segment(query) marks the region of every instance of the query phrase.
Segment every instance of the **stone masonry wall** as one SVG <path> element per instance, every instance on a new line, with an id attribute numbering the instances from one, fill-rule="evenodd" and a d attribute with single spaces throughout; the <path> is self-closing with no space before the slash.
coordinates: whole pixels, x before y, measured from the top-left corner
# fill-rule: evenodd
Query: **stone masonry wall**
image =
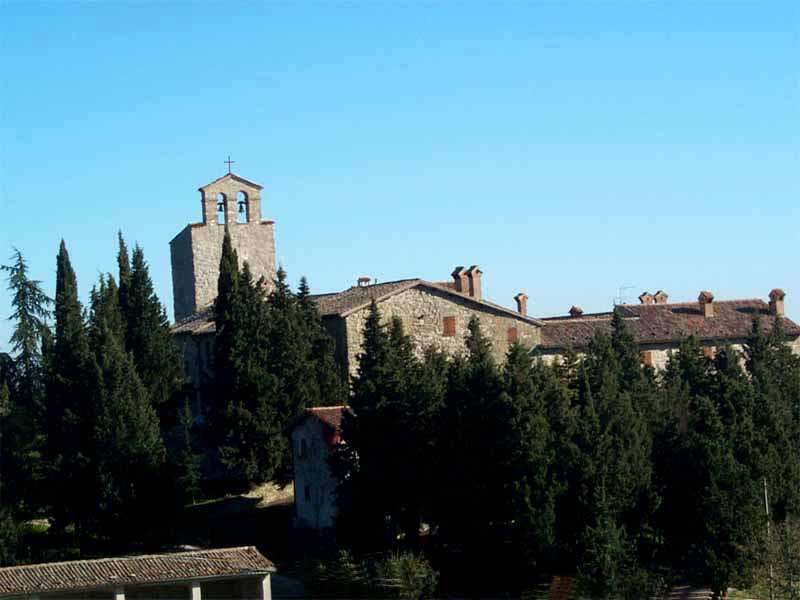
<path id="1" fill-rule="evenodd" d="M 293 457 L 295 505 L 296 515 L 300 524 L 304 526 L 319 529 L 333 526 L 337 510 L 335 504 L 337 483 L 332 475 L 327 461 L 330 451 L 324 438 L 323 425 L 315 418 L 307 418 L 291 432 Z"/>
<path id="2" fill-rule="evenodd" d="M 420 356 L 426 348 L 435 347 L 451 355 L 464 351 L 468 322 L 473 315 L 479 318 L 482 331 L 492 343 L 496 359 L 502 363 L 509 347 L 508 328 L 516 328 L 518 341 L 530 349 L 540 342 L 540 326 L 520 320 L 487 306 L 478 307 L 467 300 L 446 293 L 424 288 L 412 288 L 380 302 L 379 307 L 386 323 L 396 316 L 401 318 L 406 333 L 412 337 L 416 351 Z M 369 308 L 365 308 L 346 316 L 346 341 L 337 336 L 337 344 L 346 343 L 348 367 L 351 374 L 355 374 L 357 367 L 357 356 L 361 349 L 364 326 Z M 443 317 L 455 317 L 455 336 L 444 337 Z"/>
<path id="3" fill-rule="evenodd" d="M 233 245 L 238 254 L 240 263 L 248 262 L 255 278 L 264 277 L 270 288 L 276 272 L 276 260 L 273 221 L 262 221 L 261 206 L 261 193 L 258 187 L 244 183 L 231 176 L 227 176 L 201 189 L 201 204 L 203 219 L 201 223 L 191 224 L 175 237 L 170 244 L 171 250 L 175 320 L 178 321 L 211 305 L 216 297 L 219 264 L 225 226 L 217 223 L 217 206 L 220 193 L 224 198 L 225 214 Z M 237 223 L 239 193 L 246 194 L 248 223 Z"/>

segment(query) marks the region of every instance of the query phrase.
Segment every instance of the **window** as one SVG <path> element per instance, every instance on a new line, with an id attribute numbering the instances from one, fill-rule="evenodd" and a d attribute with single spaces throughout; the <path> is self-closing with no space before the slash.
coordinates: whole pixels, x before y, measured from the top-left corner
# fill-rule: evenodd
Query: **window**
<path id="1" fill-rule="evenodd" d="M 452 337 L 456 335 L 456 326 L 455 317 L 451 316 L 443 317 L 443 336 L 448 337 Z"/>
<path id="2" fill-rule="evenodd" d="M 221 225 L 226 224 L 227 211 L 226 198 L 224 194 L 220 193 L 217 197 L 217 223 Z"/>
<path id="3" fill-rule="evenodd" d="M 507 340 L 509 344 L 512 344 L 518 340 L 518 332 L 516 327 L 509 327 L 507 331 Z"/>
<path id="4" fill-rule="evenodd" d="M 242 191 L 237 193 L 237 224 L 244 224 L 249 222 L 249 201 L 248 197 L 246 193 Z"/>
<path id="5" fill-rule="evenodd" d="M 713 359 L 715 356 L 715 347 L 705 346 L 703 348 L 703 356 L 709 359 Z"/>
<path id="6" fill-rule="evenodd" d="M 304 498 L 306 502 L 310 502 L 311 500 L 311 487 L 310 485 L 306 485 L 304 489 Z"/>
<path id="7" fill-rule="evenodd" d="M 654 367 L 654 356 L 652 351 L 644 351 L 641 355 L 642 360 L 642 364 L 647 367 Z"/>

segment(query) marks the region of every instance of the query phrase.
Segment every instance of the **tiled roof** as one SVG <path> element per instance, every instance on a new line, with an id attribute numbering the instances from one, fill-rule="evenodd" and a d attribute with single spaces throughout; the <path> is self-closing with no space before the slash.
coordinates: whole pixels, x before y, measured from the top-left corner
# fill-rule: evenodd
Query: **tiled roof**
<path id="1" fill-rule="evenodd" d="M 216 329 L 213 312 L 212 308 L 208 308 L 200 312 L 187 317 L 171 326 L 171 332 L 174 334 L 195 334 L 199 335 L 206 334 L 214 334 Z"/>
<path id="2" fill-rule="evenodd" d="M 542 324 L 539 320 L 519 313 L 509 308 L 481 299 L 476 299 L 457 292 L 449 282 L 430 282 L 415 278 L 363 286 L 353 286 L 341 292 L 311 295 L 321 316 L 346 316 L 355 311 L 368 306 L 374 300 L 380 302 L 400 292 L 419 286 L 450 295 L 485 308 L 504 313 L 509 316 L 537 324 Z M 172 326 L 172 334 L 192 334 L 196 335 L 211 334 L 215 333 L 215 324 L 212 309 L 208 309 L 186 318 Z"/>
<path id="3" fill-rule="evenodd" d="M 0 597 L 37 594 L 49 592 L 86 590 L 131 585 L 175 582 L 201 578 L 261 575 L 275 571 L 274 565 L 251 546 L 234 548 L 192 551 L 176 553 L 50 563 L 0 568 Z"/>
<path id="4" fill-rule="evenodd" d="M 352 410 L 348 407 L 340 405 L 341 406 L 319 407 L 315 407 L 307 409 L 304 416 L 306 417 L 310 416 L 318 419 L 335 431 L 339 431 L 340 429 L 343 412 Z"/>
<path id="5" fill-rule="evenodd" d="M 507 307 L 493 303 L 483 299 L 478 299 L 456 292 L 450 282 L 431 282 L 416 278 L 395 281 L 365 286 L 354 286 L 338 293 L 311 296 L 316 302 L 321 316 L 346 316 L 353 312 L 369 305 L 373 299 L 380 302 L 400 292 L 416 287 L 422 287 L 456 297 L 462 300 L 496 311 L 502 312 L 509 316 L 536 324 L 541 324 L 539 320 L 519 313 Z"/>
<path id="6" fill-rule="evenodd" d="M 702 341 L 727 342 L 739 341 L 748 338 L 752 327 L 753 317 L 760 316 L 765 327 L 771 327 L 775 317 L 770 314 L 769 305 L 760 299 L 714 301 L 714 317 L 705 318 L 698 303 L 685 303 L 638 305 L 621 305 L 617 307 L 638 344 L 678 343 L 693 335 Z M 597 330 L 611 333 L 611 313 L 584 314 L 578 318 L 564 317 L 544 319 L 540 349 L 554 351 L 561 350 L 571 345 L 575 349 L 585 348 Z M 784 331 L 791 337 L 800 336 L 800 327 L 788 318 L 783 318 Z"/>

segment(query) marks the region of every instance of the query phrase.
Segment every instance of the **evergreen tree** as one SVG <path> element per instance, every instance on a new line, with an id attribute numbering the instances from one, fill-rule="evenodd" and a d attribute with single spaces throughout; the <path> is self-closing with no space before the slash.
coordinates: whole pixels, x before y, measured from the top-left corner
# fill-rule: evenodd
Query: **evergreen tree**
<path id="1" fill-rule="evenodd" d="M 130 313 L 130 306 L 128 301 L 129 289 L 131 281 L 131 269 L 129 252 L 121 231 L 118 231 L 118 252 L 117 256 L 118 270 L 118 292 L 119 304 L 123 318 Z"/>
<path id="2" fill-rule="evenodd" d="M 158 410 L 163 412 L 167 403 L 182 384 L 182 357 L 178 346 L 170 332 L 169 322 L 164 308 L 154 291 L 147 264 L 142 250 L 137 244 L 133 251 L 129 275 L 126 270 L 126 253 L 123 240 L 120 235 L 120 276 L 125 282 L 119 289 L 120 303 L 125 319 L 126 349 L 133 354 L 138 374 L 145 384 L 152 403 Z"/>
<path id="3" fill-rule="evenodd" d="M 175 478 L 178 488 L 178 495 L 182 504 L 190 503 L 194 504 L 199 498 L 201 490 L 200 486 L 202 479 L 200 469 L 202 456 L 194 451 L 194 433 L 195 419 L 188 401 L 185 401 L 184 406 L 179 415 L 179 436 L 174 456 L 174 463 L 176 474 Z"/>
<path id="4" fill-rule="evenodd" d="M 52 302 L 42 290 L 40 281 L 30 279 L 27 264 L 21 252 L 16 248 L 11 258 L 12 264 L 0 266 L 8 275 L 8 289 L 12 295 L 11 303 L 14 313 L 8 318 L 16 323 L 10 341 L 12 351 L 16 354 L 17 394 L 17 404 L 36 415 L 41 414 L 43 389 L 41 343 L 43 334 L 47 329 L 47 320 L 50 316 L 49 306 Z"/>
<path id="5" fill-rule="evenodd" d="M 334 340 L 324 329 L 316 304 L 310 296 L 310 289 L 306 278 L 302 276 L 297 295 L 297 304 L 301 326 L 301 335 L 310 341 L 310 353 L 307 359 L 314 368 L 316 385 L 311 389 L 311 395 L 308 400 L 308 406 L 332 406 L 344 404 L 347 400 L 348 393 L 345 375 L 340 364 L 336 362 L 335 353 L 336 349 Z"/>
<path id="6" fill-rule="evenodd" d="M 55 312 L 55 334 L 51 350 L 46 357 L 47 366 L 45 419 L 46 445 L 45 450 L 49 465 L 49 497 L 53 503 L 52 510 L 55 530 L 60 530 L 70 523 L 82 524 L 91 508 L 89 498 L 90 482 L 89 459 L 92 450 L 91 446 L 96 390 L 96 369 L 90 348 L 81 305 L 78 299 L 77 281 L 63 239 L 57 257 Z M 80 534 L 80 526 L 75 531 Z"/>
<path id="7" fill-rule="evenodd" d="M 527 350 L 516 342 L 509 348 L 504 369 L 504 386 L 511 409 L 511 464 L 509 497 L 524 568 L 529 569 L 542 563 L 546 552 L 555 544 L 555 510 L 557 498 L 561 490 L 554 468 L 555 446 L 548 419 L 546 398 L 553 386 L 557 384 L 551 370 L 546 370 L 540 364 L 534 365 Z"/>

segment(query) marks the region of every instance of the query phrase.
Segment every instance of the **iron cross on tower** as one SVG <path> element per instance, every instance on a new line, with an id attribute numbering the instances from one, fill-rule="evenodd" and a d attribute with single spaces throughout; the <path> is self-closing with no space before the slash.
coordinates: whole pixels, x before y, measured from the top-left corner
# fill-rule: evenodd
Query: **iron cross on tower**
<path id="1" fill-rule="evenodd" d="M 228 159 L 225 161 L 224 161 L 228 166 L 228 174 L 231 174 L 231 165 L 235 163 L 237 161 L 232 161 L 229 155 L 228 154 Z"/>

